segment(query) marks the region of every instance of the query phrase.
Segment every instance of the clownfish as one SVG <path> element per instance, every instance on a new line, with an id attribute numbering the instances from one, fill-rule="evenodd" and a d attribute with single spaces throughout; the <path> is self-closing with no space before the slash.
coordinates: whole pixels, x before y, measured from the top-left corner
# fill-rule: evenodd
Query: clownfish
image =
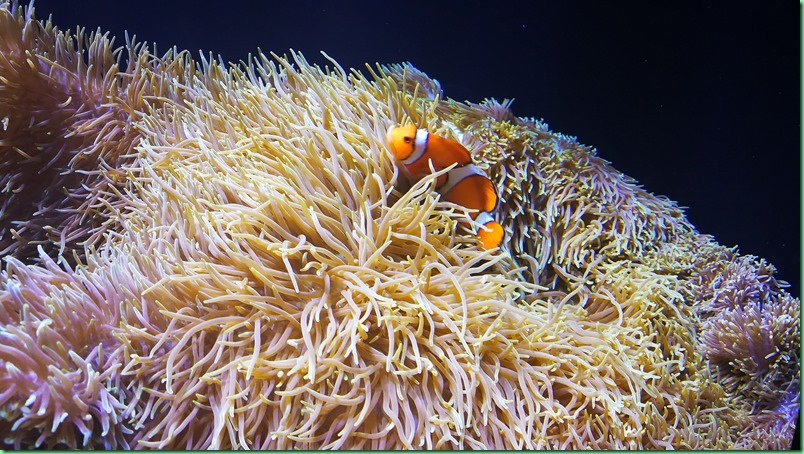
<path id="1" fill-rule="evenodd" d="M 477 233 L 480 246 L 487 250 L 500 246 L 504 235 L 502 226 L 494 220 L 493 213 L 499 201 L 494 185 L 486 175 L 473 164 L 469 151 L 459 143 L 430 133 L 426 130 L 418 129 L 413 125 L 391 127 L 387 134 L 387 141 L 390 149 L 412 177 L 419 177 L 430 173 L 431 167 L 438 172 L 456 163 L 456 166 L 436 180 L 436 190 L 442 195 L 443 200 L 477 211 L 470 214 L 471 218 L 483 226 Z"/>

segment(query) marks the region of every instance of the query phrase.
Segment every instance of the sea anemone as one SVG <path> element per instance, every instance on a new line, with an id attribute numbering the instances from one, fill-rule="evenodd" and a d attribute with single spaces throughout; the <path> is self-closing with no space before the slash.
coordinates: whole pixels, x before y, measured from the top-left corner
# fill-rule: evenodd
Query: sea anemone
<path id="1" fill-rule="evenodd" d="M 8 424 L 3 424 L 4 442 L 18 447 L 25 446 L 72 447 L 94 445 L 127 447 L 120 413 L 124 406 L 119 393 L 121 358 L 113 349 L 118 344 L 111 334 L 119 319 L 118 306 L 106 304 L 119 298 L 116 288 L 82 271 L 59 266 L 43 253 L 39 266 L 27 266 L 12 257 L 7 257 L 2 275 L 3 288 L 0 292 L 0 394 L 0 414 Z"/>
<path id="2" fill-rule="evenodd" d="M 121 167 L 123 153 L 132 147 L 137 135 L 131 126 L 130 109 L 118 80 L 121 76 L 111 49 L 113 43 L 106 36 L 63 33 L 50 24 L 32 20 L 32 7 L 23 13 L 16 3 L 4 3 L 0 9 L 0 73 L 3 77 L 0 87 L 0 117 L 3 123 L 2 158 L 0 162 L 0 185 L 4 193 L 0 207 L 0 254 L 12 254 L 25 261 L 38 259 L 37 247 L 41 245 L 50 254 L 73 258 L 64 248 L 81 252 L 77 244 L 88 239 L 104 220 L 92 209 L 93 195 L 111 182 L 101 169 Z"/>
<path id="3" fill-rule="evenodd" d="M 574 274 L 582 270 L 590 263 L 600 260 L 637 260 L 678 237 L 691 233 L 693 229 L 674 202 L 648 193 L 596 155 L 593 149 L 579 144 L 575 138 L 552 132 L 545 123 L 532 119 L 517 119 L 509 110 L 510 102 L 500 103 L 492 99 L 479 104 L 462 104 L 449 100 L 438 107 L 439 114 L 449 120 L 453 130 L 461 131 L 461 139 L 479 150 L 478 158 L 493 181 L 497 182 L 501 203 L 502 222 L 508 234 L 511 253 L 517 263 L 526 266 L 524 277 L 529 280 L 538 277 L 538 283 L 552 288 L 561 282 L 560 274 L 553 271 L 557 266 L 565 273 Z"/>
<path id="4" fill-rule="evenodd" d="M 775 268 L 757 257 L 732 255 L 730 260 L 710 264 L 702 269 L 696 280 L 702 300 L 697 309 L 701 322 L 701 349 L 719 382 L 741 403 L 751 409 L 751 415 L 778 411 L 779 404 L 799 389 L 800 373 L 800 302 L 782 290 L 787 284 L 774 278 Z"/>
<path id="5" fill-rule="evenodd" d="M 733 373 L 771 376 L 755 389 L 757 400 L 776 403 L 775 413 L 750 413 L 736 396 L 735 380 L 708 366 L 729 339 L 706 336 L 708 299 L 717 276 L 725 276 L 732 256 L 693 229 L 672 201 L 647 193 L 572 138 L 551 132 L 544 123 L 511 115 L 509 103 L 461 104 L 443 97 L 439 84 L 408 64 L 368 67 L 366 73 L 310 65 L 300 54 L 256 56 L 237 66 L 173 51 L 158 57 L 128 42 L 128 71 L 81 72 L 81 48 L 49 54 L 51 65 L 31 65 L 32 80 L 46 79 L 52 68 L 63 68 L 91 86 L 104 83 L 97 109 L 73 120 L 56 113 L 60 125 L 93 132 L 94 167 L 81 174 L 74 134 L 57 134 L 47 152 L 70 174 L 86 176 L 79 185 L 89 201 L 51 212 L 67 215 L 52 226 L 73 243 L 21 230 L 3 245 L 8 251 L 0 279 L 0 426 L 6 446 L 188 449 L 449 448 L 714 448 L 775 446 L 769 441 L 740 442 L 745 430 L 790 436 L 793 410 L 799 409 L 788 390 L 799 358 L 770 357 L 766 370 L 750 349 L 731 349 L 745 360 Z M 438 172 L 412 184 L 405 181 L 383 139 L 389 125 L 411 123 L 464 143 L 498 186 L 501 202 L 500 216 L 509 238 L 503 250 L 485 251 L 459 224 L 468 218 L 467 209 L 441 201 L 434 187 Z M 1 4 L 0 45 L 40 62 L 39 51 L 59 42 L 88 42 L 100 61 L 112 61 L 107 37 L 63 34 L 15 4 Z M 37 103 L 0 90 L 0 105 L 18 109 L 8 124 L 36 117 Z M 799 302 L 769 283 L 765 294 L 780 315 Z M 787 321 L 770 327 L 781 335 L 779 349 L 791 350 L 800 325 Z M 14 184 L 32 178 L 33 164 L 0 170 Z M 35 148 L 36 139 L 20 127 L 7 131 L 9 143 Z M 126 126 L 92 129 L 110 115 Z M 0 67 L 0 78 L 21 69 Z"/>
<path id="6" fill-rule="evenodd" d="M 779 401 L 798 388 L 799 379 L 798 375 L 800 342 L 800 310 L 798 301 L 788 296 L 779 301 L 762 306 L 756 305 L 738 306 L 732 309 L 726 309 L 703 323 L 702 330 L 703 352 L 711 365 L 719 382 L 731 393 L 750 403 L 759 410 L 775 407 Z"/>

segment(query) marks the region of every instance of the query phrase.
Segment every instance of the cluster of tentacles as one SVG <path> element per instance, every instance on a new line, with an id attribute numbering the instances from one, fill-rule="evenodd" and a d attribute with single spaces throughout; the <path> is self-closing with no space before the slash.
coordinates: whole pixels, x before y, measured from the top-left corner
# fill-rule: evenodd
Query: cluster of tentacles
<path id="1" fill-rule="evenodd" d="M 439 84 L 408 64 L 370 67 L 364 73 L 309 65 L 301 55 L 259 57 L 235 66 L 182 53 L 152 55 L 146 46 L 129 43 L 116 55 L 107 36 L 64 33 L 15 2 L 0 4 L 0 247 L 4 256 L 0 285 L 0 442 L 8 447 L 225 449 L 410 448 L 779 448 L 789 444 L 798 410 L 800 303 L 786 292 L 769 264 L 723 247 L 696 232 L 673 202 L 646 192 L 572 138 L 550 131 L 543 122 L 512 116 L 508 103 L 465 104 L 443 98 Z M 465 208 L 439 200 L 434 174 L 411 186 L 403 181 L 383 138 L 389 125 L 411 123 L 463 143 L 497 186 L 506 245 L 498 252 L 483 251 L 472 234 L 456 227 L 469 216 Z"/>

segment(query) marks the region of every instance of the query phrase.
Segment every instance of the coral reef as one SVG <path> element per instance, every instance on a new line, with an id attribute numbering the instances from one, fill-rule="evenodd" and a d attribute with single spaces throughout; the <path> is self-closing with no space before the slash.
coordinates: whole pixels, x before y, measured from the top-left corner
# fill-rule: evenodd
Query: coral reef
<path id="1" fill-rule="evenodd" d="M 236 66 L 175 51 L 156 57 L 143 45 L 129 43 L 116 55 L 106 35 L 68 34 L 14 3 L 0 3 L 0 182 L 0 247 L 4 254 L 0 291 L 0 445 L 17 448 L 442 448 L 781 448 L 789 446 L 799 407 L 800 305 L 766 262 L 739 254 L 696 232 L 673 202 L 648 193 L 573 138 L 550 131 L 544 122 L 512 116 L 508 103 L 488 100 L 478 105 L 444 99 L 439 84 L 409 64 L 368 67 L 365 73 L 309 65 L 301 55 L 257 57 Z M 464 143 L 498 188 L 506 237 L 503 250 L 485 252 L 459 223 L 467 219 L 467 209 L 438 200 L 434 174 L 412 185 L 403 179 L 384 140 L 389 125 L 411 123 Z"/>

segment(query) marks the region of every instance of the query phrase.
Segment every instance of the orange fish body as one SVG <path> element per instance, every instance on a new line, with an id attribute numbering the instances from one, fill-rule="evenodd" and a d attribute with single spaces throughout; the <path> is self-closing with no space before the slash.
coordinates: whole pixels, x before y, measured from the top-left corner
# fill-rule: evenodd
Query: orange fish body
<path id="1" fill-rule="evenodd" d="M 426 130 L 418 129 L 413 125 L 389 128 L 387 136 L 390 147 L 396 157 L 404 166 L 411 177 L 417 178 L 431 173 L 430 166 L 432 162 L 433 170 L 437 172 L 457 163 L 458 167 L 472 163 L 471 156 L 467 149 L 457 142 L 449 140 L 433 134 L 429 134 Z M 437 187 L 445 183 L 447 176 L 443 175 L 437 179 Z"/>
<path id="2" fill-rule="evenodd" d="M 470 152 L 459 143 L 430 133 L 425 130 L 419 130 L 413 125 L 390 128 L 387 135 L 389 146 L 396 157 L 404 166 L 408 174 L 414 178 L 428 174 L 433 170 L 439 171 L 456 164 L 456 166 L 436 180 L 436 188 L 442 195 L 444 200 L 479 212 L 471 213 L 471 217 L 482 225 L 478 232 L 479 243 L 485 250 L 499 247 L 504 235 L 502 227 L 492 216 L 498 202 L 498 198 L 493 184 L 483 172 L 473 165 Z"/>

